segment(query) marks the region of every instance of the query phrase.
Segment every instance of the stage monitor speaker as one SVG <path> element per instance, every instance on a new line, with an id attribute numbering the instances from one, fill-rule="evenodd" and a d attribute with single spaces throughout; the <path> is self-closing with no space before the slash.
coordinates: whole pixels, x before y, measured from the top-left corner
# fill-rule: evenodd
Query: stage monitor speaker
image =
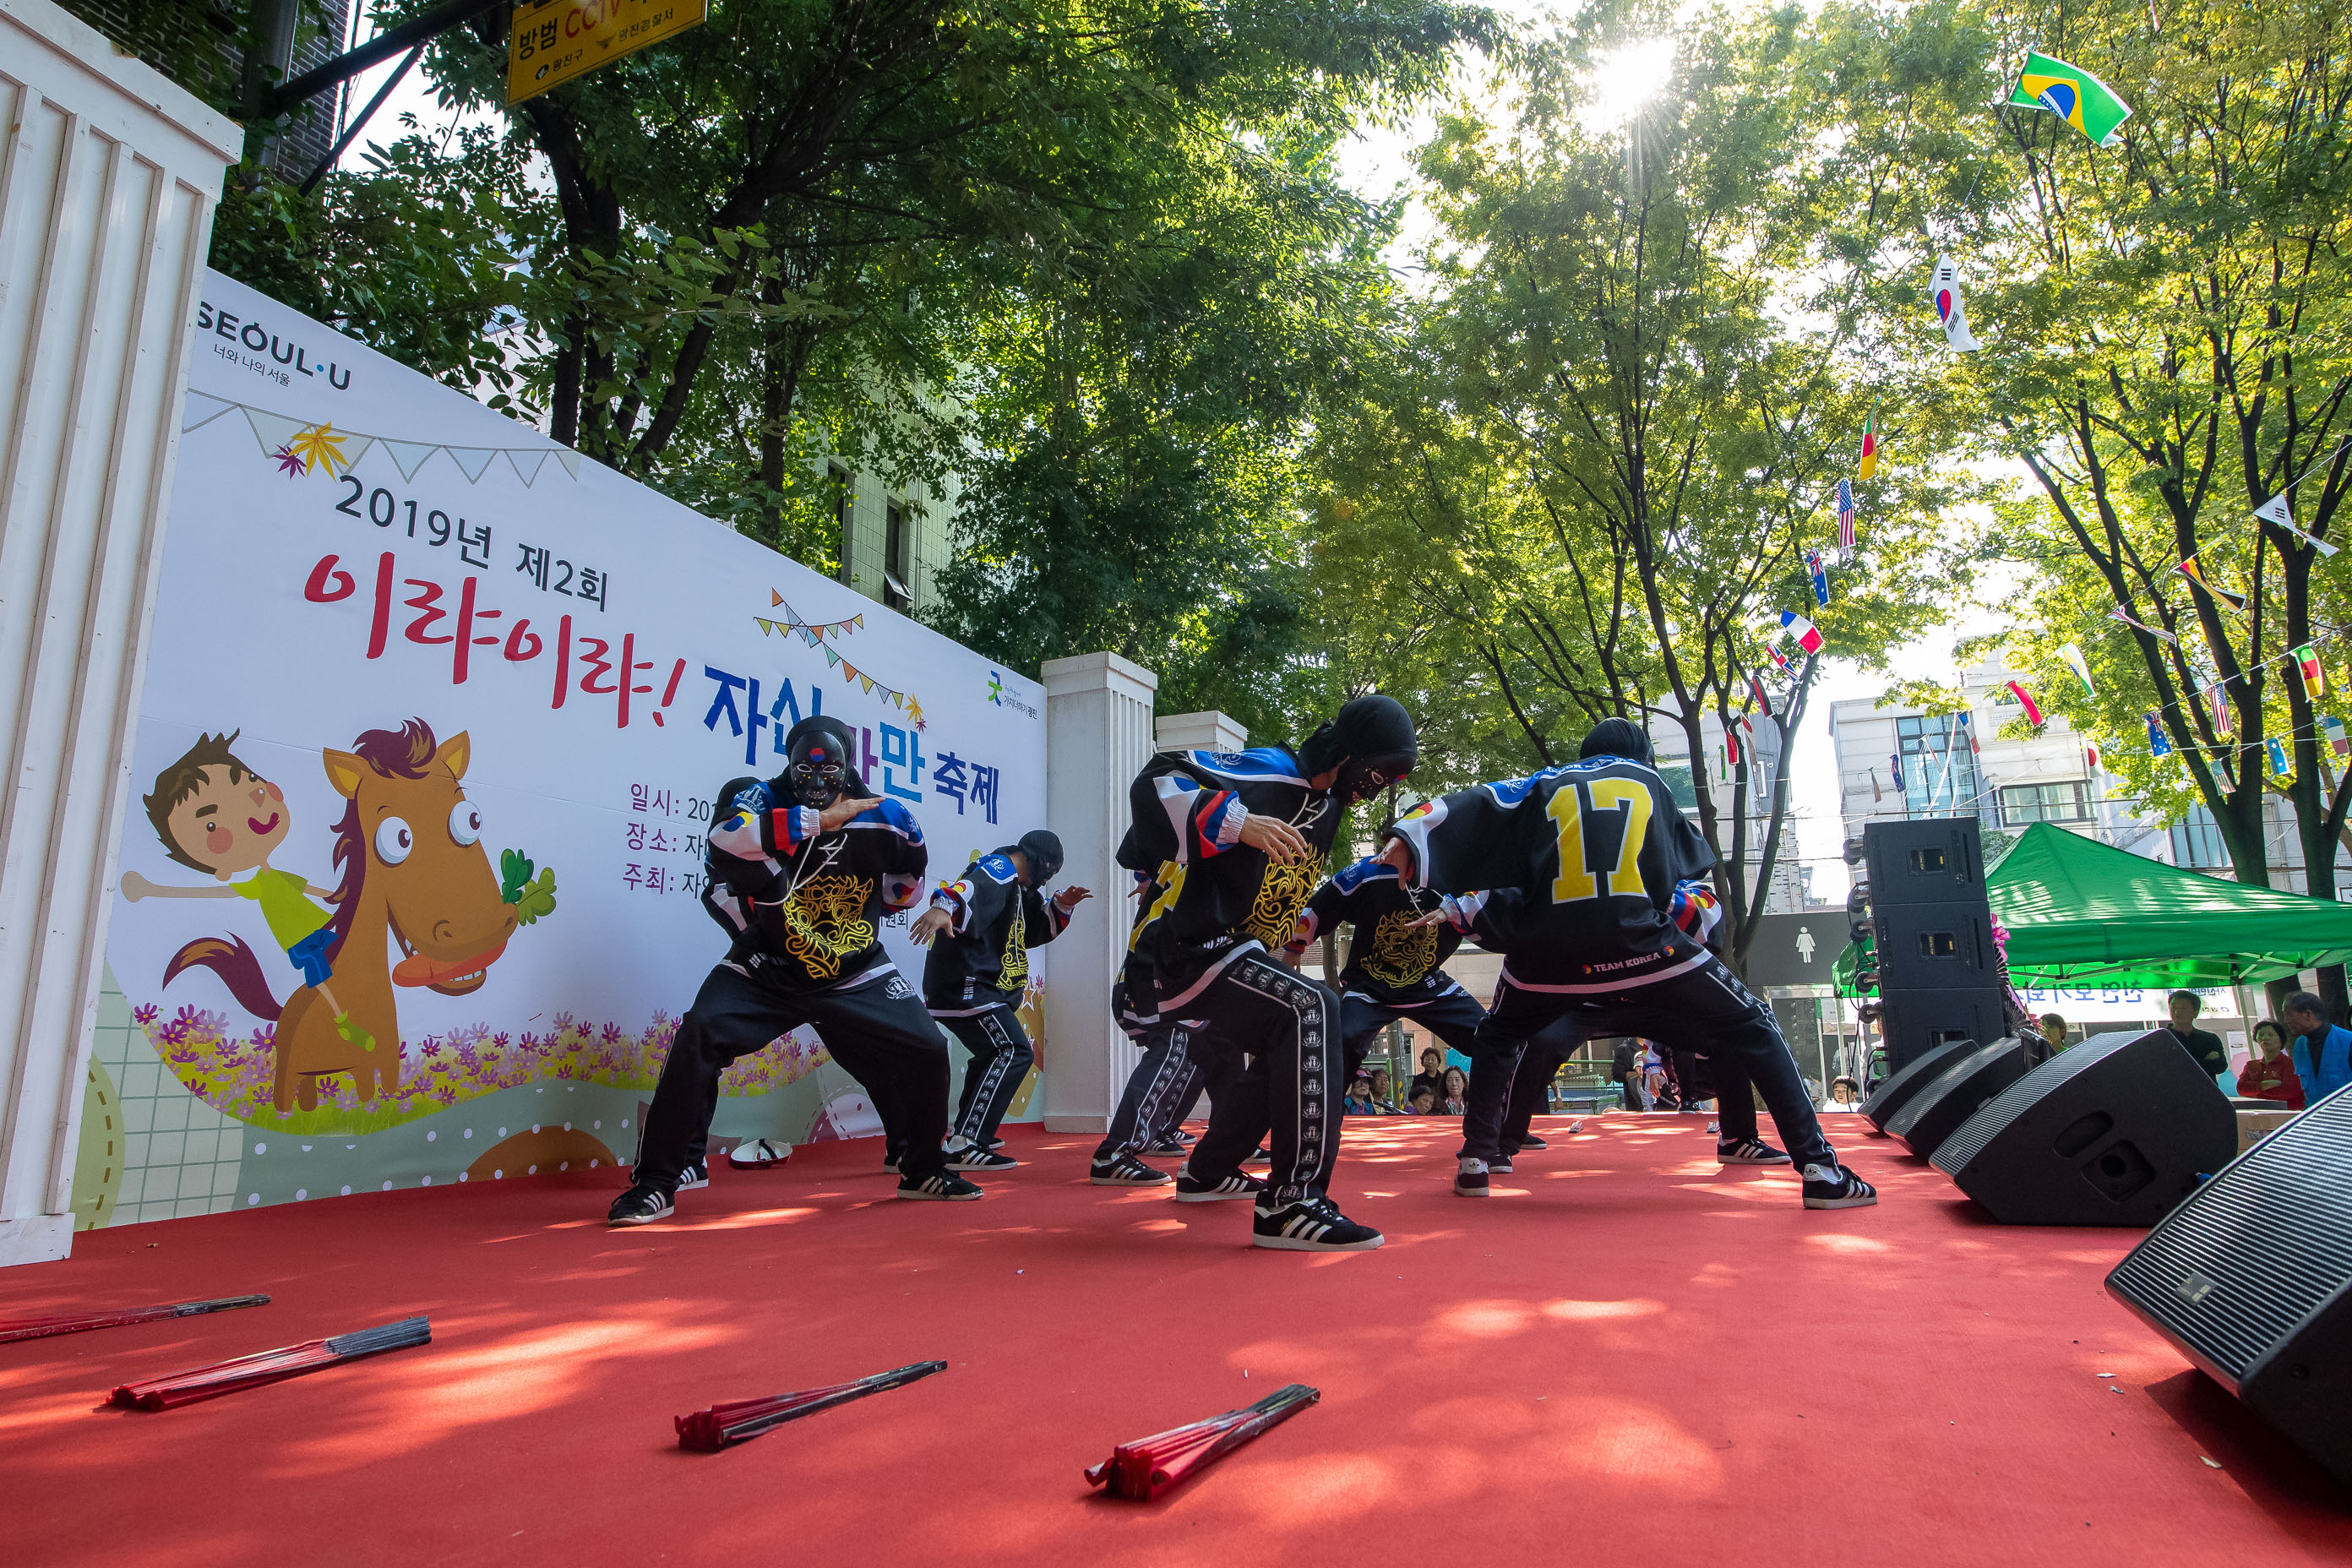
<path id="1" fill-rule="evenodd" d="M 1957 900 L 1936 904 L 1913 904 L 1877 909 L 1873 925 L 1880 992 L 1999 985 L 1999 954 L 1992 938 L 1992 916 L 1988 903 L 1981 895 L 1973 900 Z"/>
<path id="2" fill-rule="evenodd" d="M 1884 1131 L 1906 1145 L 1914 1154 L 1927 1159 L 1980 1108 L 2027 1074 L 2029 1066 L 2024 1049 L 2018 1038 L 2011 1037 L 1965 1050 L 1889 1120 Z"/>
<path id="3" fill-rule="evenodd" d="M 1979 820 L 1973 816 L 1866 824 L 1863 833 L 1870 908 L 1881 914 L 1891 908 L 1965 900 L 1983 909 L 1986 900 Z"/>
<path id="4" fill-rule="evenodd" d="M 1882 1037 L 1890 1067 L 1899 1072 L 1940 1047 L 1958 1040 L 1982 1042 L 1999 1039 L 2008 1033 L 2001 991 L 1990 984 L 1946 989 L 1883 989 L 1879 1003 Z"/>
<path id="5" fill-rule="evenodd" d="M 2343 1482 L 2352 1481 L 2352 1089 L 2339 1090 L 2259 1142 L 2177 1207 L 2116 1266 L 2106 1280 L 2108 1291 Z"/>
<path id="6" fill-rule="evenodd" d="M 2160 1031 L 2112 1033 L 2088 1039 L 2021 1077 L 1947 1139 L 1930 1160 L 2002 1224 L 2152 1226 L 2236 1153 L 2236 1115 L 2212 1079 L 2170 1033 Z"/>
<path id="7" fill-rule="evenodd" d="M 1979 1042 L 1972 1038 L 1947 1042 L 1927 1051 L 1879 1083 L 1859 1107 L 1860 1113 L 1879 1131 L 1885 1133 L 1889 1120 L 1961 1055 L 1978 1048 Z"/>

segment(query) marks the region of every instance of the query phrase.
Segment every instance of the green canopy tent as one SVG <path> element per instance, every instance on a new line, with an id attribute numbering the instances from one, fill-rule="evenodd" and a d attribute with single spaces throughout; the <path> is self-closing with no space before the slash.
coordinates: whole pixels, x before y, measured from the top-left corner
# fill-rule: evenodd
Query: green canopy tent
<path id="1" fill-rule="evenodd" d="M 2352 961 L 2352 904 L 2250 886 L 2159 863 L 2042 823 L 2029 826 L 1985 879 L 1992 912 L 2009 933 L 2006 952 L 2012 983 L 2021 989 L 2053 989 L 2090 984 L 2120 989 L 2203 989 L 2288 977 L 2302 970 Z M 1835 967 L 1840 994 L 1854 995 L 1858 951 L 1850 944 Z"/>

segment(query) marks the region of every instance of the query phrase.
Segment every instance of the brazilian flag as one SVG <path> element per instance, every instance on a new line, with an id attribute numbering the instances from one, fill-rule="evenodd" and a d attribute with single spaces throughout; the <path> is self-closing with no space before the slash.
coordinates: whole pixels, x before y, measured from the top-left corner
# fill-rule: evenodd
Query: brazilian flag
<path id="1" fill-rule="evenodd" d="M 2133 110 L 2099 79 L 2081 68 L 2031 51 L 2018 84 L 2008 103 L 2046 110 L 2081 132 L 2100 147 L 2112 146 L 2119 137 L 2121 128 Z"/>

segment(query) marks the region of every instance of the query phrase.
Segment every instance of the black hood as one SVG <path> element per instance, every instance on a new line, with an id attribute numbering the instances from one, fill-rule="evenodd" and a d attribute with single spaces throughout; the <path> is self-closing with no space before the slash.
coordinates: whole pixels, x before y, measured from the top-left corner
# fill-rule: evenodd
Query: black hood
<path id="1" fill-rule="evenodd" d="M 1653 749 L 1644 732 L 1628 719 L 1614 717 L 1599 721 L 1587 734 L 1580 747 L 1580 759 L 1601 756 L 1626 758 L 1647 765 L 1654 763 Z"/>

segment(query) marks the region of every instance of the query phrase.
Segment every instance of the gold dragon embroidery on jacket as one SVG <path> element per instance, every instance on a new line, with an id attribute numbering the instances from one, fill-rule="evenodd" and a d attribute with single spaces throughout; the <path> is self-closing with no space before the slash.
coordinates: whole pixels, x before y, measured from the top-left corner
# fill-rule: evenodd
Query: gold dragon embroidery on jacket
<path id="1" fill-rule="evenodd" d="M 1278 950 L 1290 941 L 1314 885 L 1320 866 L 1313 858 L 1295 861 L 1269 861 L 1244 928 L 1270 950 Z"/>
<path id="2" fill-rule="evenodd" d="M 1368 975 L 1385 985 L 1400 989 L 1419 984 L 1436 963 L 1439 941 L 1438 927 L 1413 925 L 1414 914 L 1393 910 L 1382 913 L 1372 931 L 1367 951 L 1358 957 L 1358 963 Z"/>
<path id="3" fill-rule="evenodd" d="M 800 885 L 782 906 L 787 930 L 786 952 L 802 963 L 814 978 L 835 977 L 844 960 L 866 950 L 876 939 L 875 926 L 863 916 L 872 888 L 868 880 L 845 875 L 815 878 Z"/>

